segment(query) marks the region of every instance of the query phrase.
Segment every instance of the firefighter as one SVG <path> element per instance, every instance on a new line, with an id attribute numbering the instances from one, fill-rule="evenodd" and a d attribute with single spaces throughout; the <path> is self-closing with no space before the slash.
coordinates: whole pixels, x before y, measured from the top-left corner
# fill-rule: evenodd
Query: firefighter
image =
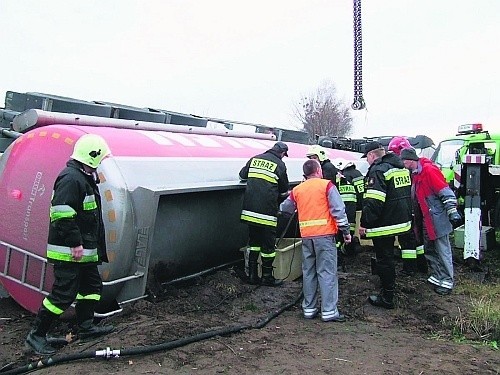
<path id="1" fill-rule="evenodd" d="M 273 262 L 276 256 L 275 248 L 277 221 L 277 214 L 279 205 L 289 194 L 289 183 L 285 164 L 282 160 L 283 156 L 288 156 L 288 146 L 281 141 L 276 143 L 273 147 L 262 154 L 252 157 L 241 170 L 239 174 L 241 180 L 247 181 L 241 216 L 241 221 L 249 225 L 249 240 L 248 283 L 253 284 L 260 284 L 268 286 L 278 286 L 282 284 L 282 280 L 275 279 L 273 273 Z M 262 280 L 258 275 L 258 259 L 260 253 L 262 264 Z"/>
<path id="2" fill-rule="evenodd" d="M 357 197 L 356 189 L 350 178 L 348 178 L 344 175 L 342 170 L 344 165 L 347 165 L 347 161 L 340 159 L 334 159 L 333 162 L 334 166 L 339 170 L 336 181 L 337 183 L 337 187 L 345 207 L 346 214 L 349 222 L 351 238 L 352 236 L 353 238 L 356 227 L 356 219 Z M 343 238 L 339 236 L 337 245 L 340 250 L 341 248 L 341 253 L 350 256 L 356 255 L 355 254 L 352 241 L 348 244 L 343 244 Z"/>
<path id="3" fill-rule="evenodd" d="M 406 168 L 410 170 L 414 176 L 412 194 L 417 207 L 415 210 L 416 216 L 415 224 L 418 234 L 423 233 L 423 240 L 431 272 L 428 282 L 434 285 L 434 290 L 437 294 L 444 295 L 451 293 L 454 283 L 452 251 L 449 236 L 453 229 L 461 224 L 462 219 L 457 210 L 457 201 L 455 195 L 446 182 L 443 175 L 437 166 L 429 159 L 417 156 L 414 149 L 404 149 L 401 153 L 401 158 Z"/>
<path id="4" fill-rule="evenodd" d="M 341 197 L 332 182 L 322 178 L 322 171 L 319 162 L 315 160 L 307 160 L 302 167 L 306 180 L 293 189 L 289 197 L 281 204 L 280 209 L 285 212 L 291 213 L 297 210 L 302 241 L 303 300 L 302 305 L 304 317 L 308 319 L 314 318 L 318 313 L 318 303 L 321 299 L 321 319 L 325 322 L 333 321 L 340 322 L 345 321 L 345 316 L 339 312 L 337 306 L 338 296 L 337 253 L 334 240 L 337 232 L 342 233 L 345 243 L 349 243 L 351 239 L 347 217 Z"/>
<path id="5" fill-rule="evenodd" d="M 340 171 L 338 175 L 341 179 L 346 180 L 345 187 L 337 186 L 346 206 L 346 211 L 349 221 L 351 234 L 353 241 L 347 246 L 346 251 L 347 255 L 355 255 L 355 247 L 357 242 L 359 245 L 359 240 L 354 234 L 356 227 L 356 212 L 362 210 L 362 203 L 364 192 L 364 177 L 360 171 L 358 170 L 353 162 L 341 159 L 334 160 L 334 164 L 339 171 Z M 354 187 L 354 197 L 352 190 Z M 342 194 L 345 190 L 346 194 Z"/>
<path id="6" fill-rule="evenodd" d="M 91 338 L 110 333 L 114 326 L 96 326 L 93 322 L 95 307 L 101 296 L 102 282 L 98 269 L 98 264 L 108 261 L 106 251 L 104 227 L 102 217 L 100 195 L 97 185 L 99 181 L 96 170 L 100 163 L 109 153 L 109 148 L 104 139 L 98 135 L 85 134 L 76 142 L 70 159 L 55 181 L 51 202 L 47 252 L 47 260 L 54 264 L 54 282 L 51 293 L 44 299 L 36 317 L 33 328 L 26 337 L 26 345 L 39 355 L 50 355 L 57 352 L 53 345 L 66 343 L 63 339 L 47 338 L 47 334 L 52 323 L 76 300 L 75 308 L 78 327 L 78 337 L 83 338 Z"/>
<path id="7" fill-rule="evenodd" d="M 323 178 L 331 181 L 335 186 L 338 170 L 328 158 L 326 152 L 322 146 L 316 145 L 310 146 L 306 155 L 309 159 L 313 159 L 318 160 L 321 166 Z"/>
<path id="8" fill-rule="evenodd" d="M 424 245 L 421 239 L 418 243 L 413 226 L 413 221 L 415 216 L 413 214 L 412 226 L 412 230 L 404 234 L 399 235 L 398 239 L 403 267 L 401 273 L 405 276 L 411 276 L 418 272 L 425 274 L 427 274 L 428 269 L 425 257 Z M 412 148 L 411 144 L 406 137 L 400 136 L 396 136 L 388 143 L 388 150 L 400 157 L 402 150 Z"/>
<path id="9" fill-rule="evenodd" d="M 365 144 L 365 151 L 362 157 L 366 157 L 370 166 L 365 179 L 365 193 L 359 231 L 360 235 L 372 239 L 376 254 L 376 271 L 380 278 L 382 289 L 381 294 L 369 296 L 368 300 L 370 304 L 388 309 L 394 309 L 395 268 L 393 248 L 394 249 L 395 236 L 408 232 L 411 228 L 411 181 L 409 171 L 405 169 L 401 159 L 392 153 L 387 153 L 379 142 L 373 141 Z"/>
<path id="10" fill-rule="evenodd" d="M 355 164 L 351 161 L 347 161 L 341 166 L 339 166 L 343 176 L 354 185 L 356 192 L 356 201 L 357 203 L 356 208 L 357 212 L 362 210 L 362 201 L 364 193 L 364 177 L 361 172 L 357 169 Z"/>

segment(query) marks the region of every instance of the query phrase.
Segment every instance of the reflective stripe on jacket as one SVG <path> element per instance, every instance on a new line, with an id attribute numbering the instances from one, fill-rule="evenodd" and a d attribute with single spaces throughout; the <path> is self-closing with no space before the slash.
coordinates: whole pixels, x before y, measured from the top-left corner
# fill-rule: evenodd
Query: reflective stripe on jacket
<path id="1" fill-rule="evenodd" d="M 362 201 L 364 193 L 364 177 L 358 169 L 353 165 L 342 170 L 342 173 L 347 180 L 353 184 L 356 190 L 357 199 L 357 203 L 356 210 L 362 210 Z"/>
<path id="2" fill-rule="evenodd" d="M 405 169 L 402 162 L 396 155 L 389 153 L 374 161 L 368 171 L 365 181 L 365 194 L 363 200 L 363 208 L 361 220 L 361 226 L 367 228 L 366 235 L 367 238 L 391 236 L 407 232 L 411 229 L 412 212 L 411 195 L 411 181 L 409 171 Z"/>
<path id="3" fill-rule="evenodd" d="M 93 176 L 84 173 L 80 163 L 74 160 L 69 160 L 65 169 L 59 175 L 54 183 L 50 211 L 50 222 L 47 249 L 47 258 L 52 261 L 61 262 L 77 262 L 72 258 L 71 248 L 83 246 L 83 258 L 76 263 L 85 263 L 107 261 L 104 227 L 102 218 L 100 197 L 98 188 Z"/>
<path id="4" fill-rule="evenodd" d="M 342 199 L 344 203 L 349 202 L 356 204 L 357 200 L 356 191 L 354 185 L 353 185 L 344 178 L 340 177 L 341 178 L 337 178 L 337 186 Z"/>
<path id="5" fill-rule="evenodd" d="M 293 198 L 297 205 L 299 225 L 302 237 L 311 237 L 329 235 L 337 234 L 338 228 L 337 223 L 334 217 L 330 214 L 328 198 L 328 188 L 333 188 L 331 181 L 318 178 L 313 178 L 307 180 L 300 184 L 292 190 Z"/>
<path id="6" fill-rule="evenodd" d="M 239 174 L 240 179 L 248 181 L 247 182 L 240 219 L 244 222 L 255 225 L 277 227 L 277 214 L 279 202 L 285 199 L 288 195 L 289 183 L 285 164 L 275 152 L 269 150 L 264 153 L 251 158 L 241 170 Z"/>
<path id="7" fill-rule="evenodd" d="M 343 175 L 339 174 L 337 177 L 337 185 L 341 198 L 345 205 L 345 208 L 348 219 L 351 224 L 351 229 L 355 231 L 356 219 L 357 197 L 355 186 Z"/>
<path id="8" fill-rule="evenodd" d="M 48 244 L 47 249 L 47 258 L 62 261 L 69 261 L 67 262 L 74 261 L 72 255 L 71 248 L 66 246 L 60 246 Z M 94 262 L 98 262 L 98 255 L 97 248 L 91 249 L 87 249 L 83 248 L 83 257 L 79 262 L 83 263 Z"/>

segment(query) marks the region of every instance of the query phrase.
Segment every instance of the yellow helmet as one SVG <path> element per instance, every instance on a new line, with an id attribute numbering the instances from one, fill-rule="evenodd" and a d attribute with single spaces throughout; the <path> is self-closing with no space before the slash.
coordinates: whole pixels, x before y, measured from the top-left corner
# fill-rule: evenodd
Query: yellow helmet
<path id="1" fill-rule="evenodd" d="M 318 145 L 311 145 L 309 148 L 307 154 L 305 155 L 309 158 L 312 156 L 316 156 L 320 162 L 327 160 L 328 158 L 325 151 L 322 146 Z"/>
<path id="2" fill-rule="evenodd" d="M 73 152 L 71 158 L 80 162 L 92 168 L 97 168 L 103 159 L 110 154 L 109 147 L 106 142 L 101 136 L 94 134 L 86 134 L 81 137 L 78 140 L 75 144 Z"/>

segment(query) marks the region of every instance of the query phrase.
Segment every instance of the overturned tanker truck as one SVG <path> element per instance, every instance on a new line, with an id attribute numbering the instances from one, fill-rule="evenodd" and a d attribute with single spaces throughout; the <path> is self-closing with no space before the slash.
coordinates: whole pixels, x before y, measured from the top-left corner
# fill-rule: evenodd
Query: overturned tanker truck
<path id="1" fill-rule="evenodd" d="M 240 249 L 247 244 L 247 228 L 239 219 L 245 183 L 239 181 L 238 172 L 249 158 L 272 147 L 276 139 L 273 134 L 241 133 L 235 131 L 163 124 L 30 109 L 14 117 L 11 130 L 19 135 L 0 158 L 0 278 L 0 282 L 14 300 L 30 312 L 36 312 L 43 298 L 50 290 L 53 280 L 52 267 L 45 258 L 51 194 L 54 181 L 71 154 L 75 142 L 84 134 L 94 133 L 102 136 L 110 146 L 112 155 L 104 160 L 98 169 L 110 262 L 99 266 L 104 286 L 99 314 L 106 315 L 118 311 L 124 304 L 146 297 L 150 286 L 193 275 L 238 261 L 242 258 Z M 288 142 L 290 155 L 285 161 L 292 186 L 302 181 L 302 168 L 308 145 Z M 341 150 L 327 150 L 331 158 L 358 160 L 359 154 Z"/>

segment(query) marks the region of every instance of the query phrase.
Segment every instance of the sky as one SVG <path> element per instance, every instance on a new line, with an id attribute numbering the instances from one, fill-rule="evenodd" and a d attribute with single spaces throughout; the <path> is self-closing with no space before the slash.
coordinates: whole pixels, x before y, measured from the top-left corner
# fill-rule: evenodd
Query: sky
<path id="1" fill-rule="evenodd" d="M 7 91 L 45 93 L 92 101 L 103 101 L 139 107 L 148 107 L 278 127 L 301 128 L 293 110 L 302 96 L 311 94 L 326 81 L 336 85 L 338 98 L 350 106 L 353 100 L 353 2 L 346 0 L 258 0 L 246 1 L 224 0 L 0 0 L 0 55 L 0 107 Z M 426 134 L 437 142 L 456 133 L 457 125 L 481 122 L 486 129 L 500 131 L 500 0 L 362 0 L 363 42 L 363 95 L 368 109 L 352 112 L 354 123 L 352 137 Z"/>

